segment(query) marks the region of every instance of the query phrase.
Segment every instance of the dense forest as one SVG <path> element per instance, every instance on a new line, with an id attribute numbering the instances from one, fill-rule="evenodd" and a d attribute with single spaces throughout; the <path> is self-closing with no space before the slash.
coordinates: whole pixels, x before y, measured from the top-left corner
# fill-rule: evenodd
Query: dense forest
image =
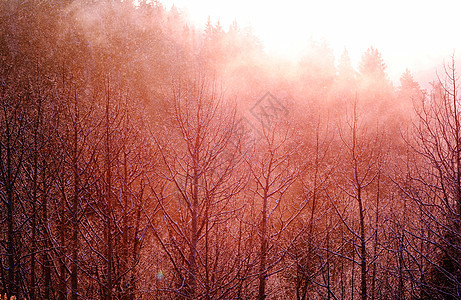
<path id="1" fill-rule="evenodd" d="M 9 299 L 138 299 L 461 299 L 461 104 L 454 56 L 423 90 L 409 70 L 403 74 L 397 87 L 390 81 L 380 52 L 372 46 L 364 52 L 359 66 L 353 66 L 346 50 L 337 59 L 326 41 L 313 40 L 297 65 L 270 57 L 249 28 L 241 28 L 235 21 L 228 29 L 210 21 L 202 28 L 193 27 L 177 8 L 167 9 L 155 1 L 27 0 L 0 0 L 0 294 Z"/>

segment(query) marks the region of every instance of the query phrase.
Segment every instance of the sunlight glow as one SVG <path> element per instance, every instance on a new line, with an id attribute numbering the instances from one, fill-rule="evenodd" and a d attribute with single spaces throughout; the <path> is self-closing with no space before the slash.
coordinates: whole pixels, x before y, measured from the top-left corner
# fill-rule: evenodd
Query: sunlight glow
<path id="1" fill-rule="evenodd" d="M 241 27 L 250 26 L 266 47 L 266 52 L 295 61 L 301 57 L 311 38 L 316 40 L 325 39 L 333 49 L 337 58 L 346 47 L 354 64 L 358 63 L 362 54 L 368 47 L 373 46 L 379 50 L 388 66 L 388 72 L 391 78 L 399 77 L 406 68 L 415 70 L 428 68 L 453 54 L 455 49 L 461 49 L 461 40 L 458 36 L 459 30 L 458 20 L 461 3 L 453 0 L 431 1 L 398 0 L 382 1 L 350 0 L 300 1 L 288 0 L 281 2 L 277 1 L 245 1 L 241 0 L 227 1 L 198 0 L 193 2 L 182 0 L 163 0 L 162 3 L 168 8 L 174 5 L 188 16 L 198 26 L 203 26 L 209 16 L 214 24 L 219 21 L 226 29 L 235 19 Z"/>

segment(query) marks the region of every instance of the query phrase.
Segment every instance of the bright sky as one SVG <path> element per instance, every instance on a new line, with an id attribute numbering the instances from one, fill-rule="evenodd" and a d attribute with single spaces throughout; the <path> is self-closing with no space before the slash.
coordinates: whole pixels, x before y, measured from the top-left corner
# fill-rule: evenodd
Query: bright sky
<path id="1" fill-rule="evenodd" d="M 241 27 L 251 25 L 253 31 L 261 40 L 269 53 L 295 60 L 301 56 L 310 38 L 327 40 L 338 58 L 345 47 L 349 52 L 353 63 L 357 65 L 361 56 L 369 46 L 373 46 L 379 50 L 388 67 L 387 71 L 395 83 L 407 67 L 414 73 L 429 69 L 448 60 L 455 50 L 456 57 L 460 57 L 461 49 L 461 0 L 439 0 L 435 1 L 419 0 L 318 0 L 296 1 L 292 0 L 268 1 L 234 0 L 230 1 L 208 0 L 160 0 L 169 9 L 173 3 L 179 9 L 185 12 L 193 22 L 200 26 L 206 23 L 209 15 L 214 24 L 218 19 L 226 30 L 235 19 Z"/>

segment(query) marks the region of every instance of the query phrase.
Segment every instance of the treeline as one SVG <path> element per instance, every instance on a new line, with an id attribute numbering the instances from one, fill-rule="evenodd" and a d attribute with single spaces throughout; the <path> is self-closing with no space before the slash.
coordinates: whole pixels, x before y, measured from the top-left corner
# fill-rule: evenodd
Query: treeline
<path id="1" fill-rule="evenodd" d="M 103 1 L 19 1 L 9 0 L 0 2 L 0 294 L 32 299 L 461 299 L 461 131 L 458 77 L 453 59 L 429 91 L 421 89 L 408 70 L 402 75 L 399 87 L 394 87 L 387 76 L 380 52 L 372 47 L 365 52 L 356 71 L 345 51 L 336 64 L 334 54 L 325 42 L 314 41 L 298 66 L 290 66 L 265 54 L 264 48 L 251 31 L 234 23 L 227 29 L 208 21 L 203 30 L 192 27 L 176 8 L 167 9 L 157 2 Z"/>

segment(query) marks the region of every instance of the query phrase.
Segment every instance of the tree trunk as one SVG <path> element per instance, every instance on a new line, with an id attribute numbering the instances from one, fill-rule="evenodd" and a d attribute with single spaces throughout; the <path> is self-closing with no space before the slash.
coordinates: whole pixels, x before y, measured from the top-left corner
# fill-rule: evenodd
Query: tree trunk
<path id="1" fill-rule="evenodd" d="M 264 189 L 263 201 L 262 216 L 260 234 L 261 234 L 260 257 L 259 279 L 259 283 L 258 300 L 264 300 L 266 297 L 265 290 L 266 286 L 267 272 L 266 266 L 267 250 L 267 205 L 268 207 L 267 183 Z M 265 182 L 268 183 L 268 181 Z"/>
<path id="2" fill-rule="evenodd" d="M 366 248 L 365 225 L 363 206 L 360 186 L 357 191 L 358 193 L 359 210 L 360 222 L 360 243 L 361 275 L 361 296 L 362 300 L 367 300 L 367 282 L 366 278 L 367 272 L 367 265 Z"/>

